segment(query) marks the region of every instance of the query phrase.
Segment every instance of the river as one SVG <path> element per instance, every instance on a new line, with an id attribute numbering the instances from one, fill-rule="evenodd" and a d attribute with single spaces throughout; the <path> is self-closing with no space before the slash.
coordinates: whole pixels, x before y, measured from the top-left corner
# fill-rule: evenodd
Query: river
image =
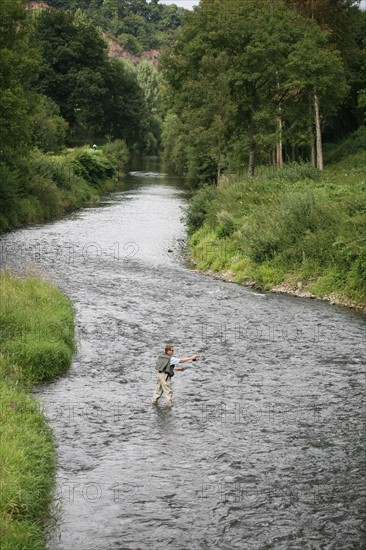
<path id="1" fill-rule="evenodd" d="M 16 272 L 36 271 L 58 284 L 72 298 L 76 311 L 77 349 L 72 366 L 65 375 L 34 390 L 56 436 L 58 461 L 57 485 L 48 545 L 49 550 L 268 549 L 357 549 L 366 547 L 365 532 L 362 525 L 365 502 L 365 315 L 314 300 L 257 292 L 189 270 L 184 263 L 185 228 L 182 219 L 188 195 L 178 178 L 164 174 L 156 158 L 130 172 L 124 189 L 91 206 L 55 222 L 8 233 L 0 238 L 1 262 Z M 173 377 L 174 406 L 169 410 L 162 399 L 158 407 L 150 405 L 155 383 L 155 360 L 167 341 L 174 342 L 176 355 L 184 356 L 200 351 L 199 361 Z M 224 252 L 207 250 L 207 254 Z"/>

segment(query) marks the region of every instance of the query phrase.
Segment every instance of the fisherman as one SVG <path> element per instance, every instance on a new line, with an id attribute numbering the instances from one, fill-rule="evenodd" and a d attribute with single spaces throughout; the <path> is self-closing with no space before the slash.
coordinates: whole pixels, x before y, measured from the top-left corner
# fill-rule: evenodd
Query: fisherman
<path id="1" fill-rule="evenodd" d="M 174 371 L 183 371 L 185 368 L 177 366 L 181 363 L 184 363 L 190 361 L 196 361 L 198 355 L 194 355 L 184 358 L 178 358 L 174 356 L 174 346 L 168 343 L 165 348 L 165 354 L 158 357 L 156 365 L 157 375 L 157 381 L 155 391 L 151 403 L 156 404 L 163 393 L 169 407 L 172 407 L 172 398 L 173 396 L 171 379 L 174 375 Z"/>

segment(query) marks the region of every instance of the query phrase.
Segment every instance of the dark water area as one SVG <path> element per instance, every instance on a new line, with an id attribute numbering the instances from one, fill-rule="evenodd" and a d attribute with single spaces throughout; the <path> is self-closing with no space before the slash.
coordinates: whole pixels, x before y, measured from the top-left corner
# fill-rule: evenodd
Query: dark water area
<path id="1" fill-rule="evenodd" d="M 1 263 L 17 272 L 36 271 L 58 284 L 72 299 L 76 310 L 77 349 L 70 371 L 52 382 L 33 391 L 48 418 L 57 440 L 58 469 L 53 522 L 48 545 L 49 550 L 225 549 L 358 549 L 366 547 L 365 527 L 365 316 L 343 308 L 312 300 L 257 292 L 188 270 L 184 262 L 185 229 L 182 219 L 189 194 L 177 177 L 164 174 L 156 158 L 132 168 L 123 190 L 108 196 L 99 204 L 49 224 L 10 233 L 0 238 Z M 170 410 L 162 398 L 158 408 L 150 405 L 155 383 L 155 360 L 166 341 L 173 341 L 178 357 L 200 352 L 199 360 L 173 378 L 174 404 Z"/>

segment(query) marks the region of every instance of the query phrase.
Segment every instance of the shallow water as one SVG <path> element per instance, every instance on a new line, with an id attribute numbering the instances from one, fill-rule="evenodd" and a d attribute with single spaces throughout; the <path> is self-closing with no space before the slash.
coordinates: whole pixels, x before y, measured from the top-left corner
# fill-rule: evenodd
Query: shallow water
<path id="1" fill-rule="evenodd" d="M 56 222 L 10 233 L 0 239 L 1 262 L 17 271 L 33 269 L 57 282 L 75 303 L 78 348 L 71 368 L 64 376 L 34 390 L 56 435 L 59 467 L 54 508 L 58 523 L 50 535 L 49 550 L 217 549 L 365 549 L 366 540 L 362 524 L 365 501 L 365 411 L 364 402 L 365 316 L 317 301 L 256 292 L 188 270 L 184 262 L 185 229 L 181 220 L 188 196 L 178 179 L 162 173 L 158 161 L 150 158 L 148 165 L 138 167 L 127 177 L 126 190 L 109 196 L 100 204 Z M 201 357 L 192 367 L 174 377 L 174 407 L 166 408 L 163 399 L 157 408 L 150 405 L 155 382 L 154 362 L 166 341 L 173 341 L 178 357 L 200 351 Z M 225 251 L 210 249 L 206 254 L 219 254 Z"/>

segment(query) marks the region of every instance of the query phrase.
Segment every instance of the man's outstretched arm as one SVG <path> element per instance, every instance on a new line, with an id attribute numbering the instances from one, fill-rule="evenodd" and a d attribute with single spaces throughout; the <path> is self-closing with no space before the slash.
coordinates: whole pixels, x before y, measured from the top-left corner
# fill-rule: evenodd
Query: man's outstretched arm
<path id="1" fill-rule="evenodd" d="M 195 361 L 197 359 L 197 355 L 193 355 L 185 358 L 181 358 L 179 359 L 179 363 L 184 363 L 190 361 Z M 177 371 L 182 371 L 185 369 L 182 367 L 176 366 L 175 369 Z"/>

